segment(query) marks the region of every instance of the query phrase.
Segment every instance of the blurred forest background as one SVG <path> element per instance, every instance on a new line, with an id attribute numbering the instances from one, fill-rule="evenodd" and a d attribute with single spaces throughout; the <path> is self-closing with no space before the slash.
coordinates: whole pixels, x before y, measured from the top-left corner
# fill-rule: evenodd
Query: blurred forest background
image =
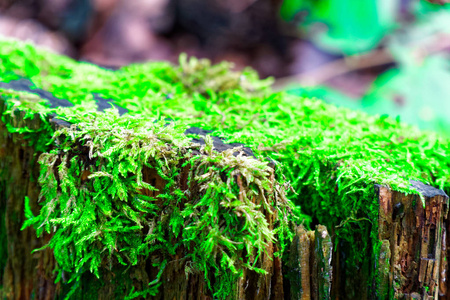
<path id="1" fill-rule="evenodd" d="M 274 76 L 276 89 L 283 89 L 295 94 L 319 98 L 338 105 L 394 117 L 425 129 L 436 130 L 450 137 L 450 0 L 214 0 L 0 0 L 0 35 L 26 40 L 80 60 L 115 68 L 125 64 L 154 60 L 166 60 L 177 62 L 180 53 L 208 58 L 215 62 L 226 60 L 234 62 L 237 70 L 249 65 L 256 69 L 262 77 Z"/>

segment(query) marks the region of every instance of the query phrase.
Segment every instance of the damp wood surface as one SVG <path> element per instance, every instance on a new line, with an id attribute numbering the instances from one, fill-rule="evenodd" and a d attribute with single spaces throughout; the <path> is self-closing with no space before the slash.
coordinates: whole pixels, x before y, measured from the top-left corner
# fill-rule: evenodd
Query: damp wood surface
<path id="1" fill-rule="evenodd" d="M 406 195 L 393 191 L 386 187 L 378 187 L 380 206 L 379 229 L 379 238 L 382 242 L 379 263 L 381 270 L 380 292 L 387 296 L 402 299 L 419 295 L 423 299 L 437 299 L 446 296 L 448 287 L 447 270 L 447 258 L 446 246 L 448 242 L 446 233 L 448 214 L 448 197 L 442 191 L 425 186 L 419 182 L 414 182 L 422 192 L 422 198 L 416 195 Z"/>
<path id="2" fill-rule="evenodd" d="M 33 249 L 42 247 L 48 240 L 48 235 L 36 239 L 35 231 L 31 228 L 20 230 L 24 221 L 24 199 L 26 195 L 33 199 L 32 206 L 33 211 L 37 212 L 39 208 L 37 201 L 40 190 L 36 180 L 39 173 L 35 149 L 31 147 L 17 134 L 6 134 L 5 124 L 0 121 L 0 146 L 1 186 L 3 190 L 1 194 L 0 207 L 4 212 L 5 233 L 7 244 L 0 247 L 7 250 L 2 254 L 6 260 L 3 271 L 0 275 L 2 279 L 2 288 L 0 295 L 3 299 L 31 299 L 32 295 L 38 299 L 54 299 L 57 290 L 52 273 L 56 263 L 51 249 L 32 254 Z M 38 128 L 41 121 L 37 118 L 27 121 L 30 127 Z M 5 106 L 1 103 L 0 110 Z"/>

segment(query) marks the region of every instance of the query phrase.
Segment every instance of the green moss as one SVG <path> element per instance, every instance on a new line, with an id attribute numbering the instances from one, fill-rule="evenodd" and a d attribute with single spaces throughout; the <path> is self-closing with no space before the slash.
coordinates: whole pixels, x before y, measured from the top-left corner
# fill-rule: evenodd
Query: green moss
<path id="1" fill-rule="evenodd" d="M 217 298 L 224 298 L 233 291 L 233 287 L 244 268 L 262 272 L 259 257 L 267 251 L 267 244 L 277 239 L 284 246 L 291 235 L 288 217 L 292 209 L 281 187 L 270 179 L 274 172 L 267 164 L 250 157 L 232 155 L 239 149 L 232 149 L 219 153 L 213 150 L 211 138 L 204 147 L 194 146 L 184 134 L 185 126 L 170 125 L 137 116 L 118 116 L 116 110 L 76 117 L 78 123 L 71 128 L 64 128 L 55 132 L 54 138 L 58 141 L 53 150 L 40 156 L 41 173 L 39 181 L 42 187 L 42 207 L 39 215 L 35 217 L 30 210 L 26 210 L 27 221 L 23 226 L 35 225 L 38 237 L 45 231 L 54 235 L 47 246 L 52 248 L 58 265 L 58 280 L 65 271 L 70 281 L 80 282 L 83 274 L 88 270 L 100 278 L 101 269 L 109 269 L 117 264 L 136 266 L 153 254 L 158 254 L 161 261 L 153 263 L 162 271 L 168 262 L 181 250 L 186 267 L 186 272 L 199 272 L 205 274 L 207 282 Z M 161 191 L 143 180 L 144 168 L 152 169 L 166 182 Z M 270 230 L 263 211 L 275 213 L 279 216 L 276 230 Z M 188 190 L 181 190 L 182 170 L 189 166 L 189 175 L 186 183 Z M 137 292 L 155 294 L 159 285 L 159 275 L 146 291 Z M 148 196 L 143 190 L 159 192 L 156 196 Z M 83 180 L 82 172 L 89 172 L 89 176 Z M 193 155 L 191 151 L 199 151 L 202 155 Z M 239 177 L 237 182 L 232 178 Z"/>
<path id="2" fill-rule="evenodd" d="M 271 93 L 270 81 L 260 81 L 254 71 L 232 72 L 228 63 L 212 66 L 205 60 L 181 58 L 179 67 L 165 63 L 150 63 L 127 66 L 117 71 L 106 70 L 86 63 L 79 63 L 17 42 L 1 41 L 0 53 L 1 62 L 9 61 L 0 70 L 0 78 L 26 76 L 37 86 L 73 103 L 75 107 L 55 109 L 58 115 L 76 124 L 78 130 L 59 130 L 55 136 L 66 137 L 53 150 L 41 157 L 44 206 L 33 224 L 46 224 L 48 230 L 59 221 L 58 231 L 49 246 L 62 249 L 58 261 L 71 270 L 85 271 L 88 266 L 94 274 L 104 262 L 103 248 L 84 253 L 75 246 L 72 251 L 84 261 L 70 261 L 63 242 L 81 240 L 90 246 L 100 239 L 109 259 L 132 264 L 153 250 L 145 242 L 150 238 L 141 234 L 130 240 L 123 234 L 127 229 L 137 233 L 146 219 L 129 210 L 128 206 L 133 200 L 145 216 L 152 218 L 161 208 L 141 206 L 140 201 L 153 204 L 152 199 L 139 199 L 138 192 L 141 187 L 151 188 L 137 175 L 151 158 L 151 165 L 168 182 L 160 200 L 169 206 L 167 227 L 155 227 L 151 236 L 160 242 L 154 245 L 169 256 L 180 245 L 189 249 L 189 259 L 196 263 L 193 269 L 217 276 L 227 275 L 221 282 L 232 282 L 241 273 L 239 267 L 252 267 L 251 261 L 235 264 L 239 251 L 261 252 L 265 243 L 277 236 L 279 243 L 286 243 L 290 237 L 286 219 L 289 214 L 285 211 L 293 204 L 326 226 L 347 250 L 347 265 L 363 266 L 361 281 L 373 276 L 371 269 L 380 247 L 377 237 L 378 206 L 373 184 L 382 184 L 405 193 L 418 193 L 410 188 L 409 180 L 416 179 L 450 192 L 450 175 L 449 140 L 390 119 L 332 106 L 315 99 L 300 98 L 282 93 Z M 229 210 L 248 209 L 257 217 L 257 209 L 244 200 L 232 200 L 224 206 L 217 199 L 239 194 L 239 187 L 234 183 L 220 179 L 219 173 L 247 172 L 246 161 L 234 162 L 231 154 L 217 154 L 203 147 L 204 158 L 197 161 L 188 156 L 191 147 L 179 124 L 214 130 L 213 134 L 226 138 L 228 142 L 239 142 L 249 146 L 262 162 L 267 157 L 276 162 L 278 186 L 289 183 L 292 190 L 280 207 L 280 226 L 273 232 L 264 231 L 266 224 L 243 219 L 247 231 L 238 233 L 221 229 L 210 216 L 219 214 L 224 222 L 238 222 L 236 213 L 230 220 Z M 175 183 L 182 164 L 188 164 L 192 170 L 190 179 L 208 187 L 202 199 L 186 199 Z M 104 115 L 91 113 L 96 107 L 94 93 L 127 109 L 129 113 L 121 119 L 111 112 Z M 264 180 L 272 171 L 263 163 L 253 159 L 249 170 L 256 173 L 249 177 Z M 248 181 L 247 191 L 259 197 L 270 190 L 270 185 Z M 86 167 L 94 174 L 80 191 L 79 175 Z M 206 246 L 207 240 L 226 248 L 219 261 L 215 256 L 217 249 Z M 164 135 L 163 123 L 148 120 L 173 119 L 172 131 Z M 217 295 L 223 296 L 230 292 L 225 286 L 211 287 Z M 114 251 L 112 241 L 123 243 L 126 255 Z M 73 204 L 88 205 L 91 216 L 82 214 Z M 198 224 L 211 224 L 212 234 L 202 233 Z M 81 153 L 82 146 L 91 148 L 91 158 L 80 157 Z M 48 113 L 48 108 L 27 106 L 32 110 Z M 181 209 L 173 203 L 192 203 Z M 236 245 L 238 235 L 247 242 Z M 364 260 L 369 249 L 373 261 Z M 197 242 L 196 246 L 187 246 L 183 241 Z M 56 164 L 60 175 L 51 175 Z M 105 233 L 105 224 L 116 231 Z M 198 262 L 202 256 L 207 258 L 203 264 Z M 147 139 L 150 132 L 156 142 Z M 114 201 L 121 205 L 112 210 Z M 253 244 L 251 251 L 243 246 Z M 270 198 L 266 205 L 275 205 Z M 136 142 L 144 148 L 134 148 Z M 10 131 L 21 127 L 9 126 Z M 83 229 L 74 235 L 78 226 Z M 76 200 L 69 198 L 76 193 Z"/>

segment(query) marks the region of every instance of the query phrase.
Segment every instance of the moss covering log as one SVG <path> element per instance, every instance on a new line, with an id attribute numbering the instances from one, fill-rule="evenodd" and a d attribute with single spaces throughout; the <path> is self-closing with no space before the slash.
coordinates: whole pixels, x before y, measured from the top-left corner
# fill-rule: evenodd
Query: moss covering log
<path id="1" fill-rule="evenodd" d="M 358 299 L 383 299 L 446 294 L 447 220 L 447 193 L 450 189 L 450 141 L 433 133 L 423 132 L 392 119 L 334 107 L 315 99 L 302 98 L 270 91 L 270 80 L 259 80 L 254 71 L 232 72 L 228 63 L 212 65 L 206 60 L 181 57 L 179 67 L 162 62 L 132 65 L 113 71 L 52 54 L 18 42 L 0 41 L 0 87 L 5 108 L 2 114 L 5 139 L 16 147 L 28 146 L 33 150 L 36 191 L 28 196 L 21 191 L 14 214 L 22 214 L 17 226 L 25 228 L 20 235 L 34 228 L 42 241 L 31 248 L 46 247 L 29 255 L 53 251 L 54 264 L 42 264 L 55 271 L 47 282 L 57 281 L 53 288 L 58 295 L 73 297 L 92 293 L 93 297 L 118 297 L 227 298 L 297 298 L 306 295 L 294 287 L 309 287 L 311 298 Z M 318 262 L 311 267 L 313 277 L 299 281 L 289 268 L 299 268 L 305 265 L 304 251 L 296 264 L 294 249 L 308 249 L 298 243 L 308 241 Z M 301 223 L 307 228 L 323 223 L 329 233 L 311 240 L 311 234 L 294 237 Z M 397 243 L 425 239 L 419 252 Z M 420 181 L 439 190 L 439 197 L 426 196 L 426 189 L 414 181 Z M 386 189 L 392 192 L 393 206 L 386 209 L 384 194 L 377 191 Z M 402 239 L 384 228 L 396 228 Z M 28 124 L 29 120 L 40 120 L 39 127 Z M 11 192 L 6 189 L 1 195 L 8 200 Z M 422 221 L 413 219 L 415 213 L 422 214 Z M 2 200 L 0 207 L 7 209 L 7 200 Z M 9 292 L 12 285 L 7 282 L 3 288 Z M 8 169 L 4 178 L 14 178 Z M 424 199 L 419 210 L 416 199 Z M 403 223 L 416 227 L 403 229 Z M 12 237 L 7 245 L 15 245 Z"/>

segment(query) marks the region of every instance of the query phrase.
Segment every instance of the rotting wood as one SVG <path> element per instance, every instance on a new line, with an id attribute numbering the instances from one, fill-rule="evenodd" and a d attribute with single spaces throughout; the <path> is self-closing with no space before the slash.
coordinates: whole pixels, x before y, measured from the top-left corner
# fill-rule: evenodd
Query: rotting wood
<path id="1" fill-rule="evenodd" d="M 20 230 L 24 220 L 24 200 L 25 196 L 29 197 L 32 209 L 35 214 L 39 210 L 37 201 L 40 189 L 37 183 L 38 170 L 36 153 L 34 149 L 16 133 L 8 134 L 4 123 L 0 121 L 0 156 L 2 171 L 0 180 L 4 182 L 5 191 L 1 194 L 5 196 L 5 219 L 7 242 L 7 256 L 6 265 L 3 274 L 3 292 L 2 299 L 30 299 L 33 292 L 35 299 L 54 299 L 58 285 L 54 283 L 55 279 L 52 273 L 55 262 L 52 250 L 48 249 L 32 254 L 32 250 L 43 246 L 48 240 L 50 236 L 44 235 L 41 239 L 36 238 L 34 230 L 30 228 Z M 40 118 L 23 120 L 23 116 L 19 111 L 16 115 L 15 122 L 26 122 L 28 126 L 39 128 L 40 124 Z M 3 104 L 0 100 L 0 116 L 3 112 Z"/>
<path id="2" fill-rule="evenodd" d="M 303 226 L 299 226 L 296 231 L 296 234 L 290 247 L 289 270 L 287 275 L 290 279 L 290 298 L 293 300 L 321 300 L 330 299 L 332 276 L 332 268 L 331 261 L 333 249 L 331 238 L 325 226 L 318 225 L 314 231 L 306 231 Z"/>
<path id="3" fill-rule="evenodd" d="M 448 219 L 448 213 L 444 220 L 444 225 L 442 228 L 442 250 L 440 270 L 439 287 L 439 300 L 446 300 L 450 299 L 450 294 L 448 293 L 449 289 L 448 275 L 449 267 L 448 261 L 449 253 L 448 249 L 450 241 L 448 234 L 450 228 L 449 227 L 450 223 Z"/>
<path id="4" fill-rule="evenodd" d="M 379 280 L 379 285 L 376 292 L 377 296 L 382 299 L 388 299 L 393 296 L 391 292 L 390 294 L 391 289 L 391 285 L 392 277 L 390 271 L 391 252 L 390 248 L 390 244 L 389 240 L 383 240 L 380 249 L 378 270 Z"/>
<path id="5" fill-rule="evenodd" d="M 331 291 L 332 273 L 332 258 L 333 248 L 330 236 L 325 226 L 321 225 L 317 225 L 315 230 L 314 247 L 314 273 L 311 280 L 318 282 L 313 286 L 318 287 L 313 291 L 314 295 L 314 299 L 323 300 L 330 299 Z"/>
<path id="6" fill-rule="evenodd" d="M 311 273 L 310 266 L 311 256 L 310 249 L 311 241 L 306 230 L 303 226 L 298 226 L 295 236 L 290 247 L 289 271 L 291 300 L 306 300 L 311 299 L 311 284 L 310 279 Z"/>
<path id="7" fill-rule="evenodd" d="M 442 191 L 412 180 L 412 185 L 422 195 L 405 195 L 394 191 L 384 186 L 377 186 L 379 198 L 379 238 L 382 243 L 381 254 L 378 260 L 381 280 L 380 291 L 385 291 L 387 283 L 395 299 L 437 299 L 440 290 L 443 294 L 447 291 L 447 286 L 438 286 L 447 284 L 439 276 L 447 271 L 442 259 L 442 255 L 446 256 L 445 235 L 445 221 L 448 211 L 448 196 Z M 379 294 L 380 299 L 389 299 L 391 294 Z M 390 276 L 386 278 L 385 268 L 389 268 Z M 382 246 L 389 245 L 389 251 Z"/>

